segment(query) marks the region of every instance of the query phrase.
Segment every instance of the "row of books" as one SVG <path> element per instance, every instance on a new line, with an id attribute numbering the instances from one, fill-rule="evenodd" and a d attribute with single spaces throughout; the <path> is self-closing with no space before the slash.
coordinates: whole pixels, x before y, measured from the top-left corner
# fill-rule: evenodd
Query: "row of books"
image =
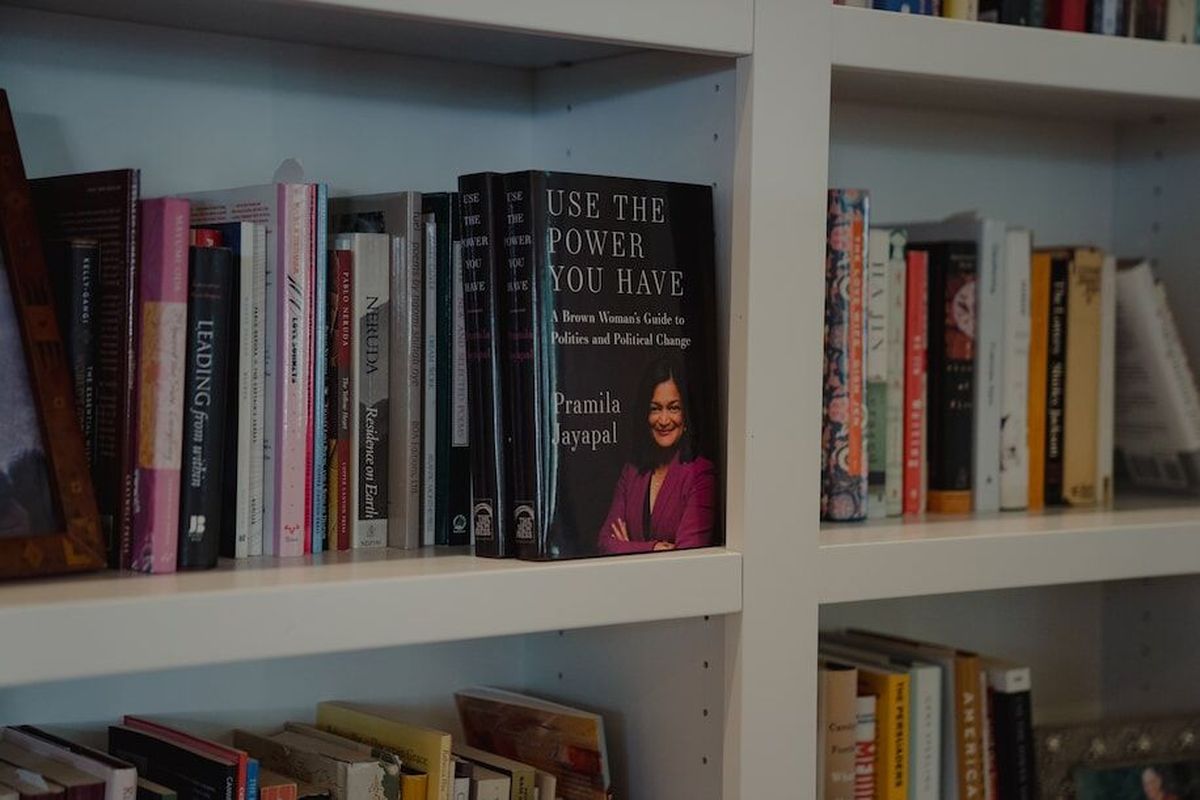
<path id="1" fill-rule="evenodd" d="M 951 647 L 859 630 L 824 632 L 820 639 L 818 707 L 818 768 L 817 795 L 820 800 L 938 800 L 957 797 L 984 800 L 1032 800 L 1038 796 L 1035 744 L 1032 721 L 1031 670 L 1025 666 Z"/>
<path id="2" fill-rule="evenodd" d="M 1183 43 L 1200 42 L 1200 18 L 1196 0 L 834 0 L 835 4 L 907 13 L 1052 29 Z"/>
<path id="3" fill-rule="evenodd" d="M 603 719 L 595 714 L 530 696 L 486 688 L 459 691 L 455 698 L 465 741 L 457 741 L 447 732 L 409 722 L 400 709 L 324 701 L 317 706 L 315 724 L 288 722 L 277 730 L 259 733 L 237 728 L 219 740 L 133 714 L 107 729 L 107 749 L 94 748 L 27 724 L 0 729 L 0 800 L 607 800 L 611 788 Z"/>
<path id="4" fill-rule="evenodd" d="M 868 193 L 857 190 L 829 191 L 822 461 L 822 517 L 838 521 L 929 512 L 955 513 L 1039 509 L 1049 505 L 1108 506 L 1114 499 L 1115 468 L 1125 483 L 1143 489 L 1189 489 L 1196 485 L 1188 455 L 1196 450 L 1200 408 L 1193 377 L 1164 295 L 1146 261 L 1118 261 L 1094 247 L 1033 248 L 1031 232 L 971 213 L 936 222 L 870 228 Z"/>
<path id="5" fill-rule="evenodd" d="M 75 380 L 77 405 L 114 567 L 154 572 L 213 567 L 221 556 L 291 556 L 355 548 L 474 544 L 477 555 L 549 559 L 719 544 L 713 226 L 711 188 L 632 179 L 536 172 L 463 176 L 459 192 L 330 197 L 325 184 L 282 183 L 140 201 L 136 169 L 42 178 L 31 182 Z"/>

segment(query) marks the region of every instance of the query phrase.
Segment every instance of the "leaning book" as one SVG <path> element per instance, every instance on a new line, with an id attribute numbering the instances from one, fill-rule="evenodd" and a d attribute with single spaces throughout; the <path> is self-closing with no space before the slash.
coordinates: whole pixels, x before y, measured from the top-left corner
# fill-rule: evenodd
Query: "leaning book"
<path id="1" fill-rule="evenodd" d="M 716 376 L 714 231 L 711 187 L 706 186 L 550 172 L 524 172 L 504 176 L 508 225 L 503 239 L 505 282 L 499 300 L 505 319 L 503 386 L 508 437 L 509 518 L 520 558 L 545 560 L 715 545 L 723 541 L 719 509 L 721 477 L 720 401 Z"/>

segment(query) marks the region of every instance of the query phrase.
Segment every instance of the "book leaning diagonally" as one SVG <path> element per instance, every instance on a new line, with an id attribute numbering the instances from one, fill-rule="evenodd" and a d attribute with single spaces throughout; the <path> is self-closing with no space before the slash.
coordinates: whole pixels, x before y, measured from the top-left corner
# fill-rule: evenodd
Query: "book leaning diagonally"
<path id="1" fill-rule="evenodd" d="M 448 733 L 412 724 L 401 719 L 397 710 L 381 707 L 338 702 L 320 702 L 317 708 L 316 724 L 318 728 L 349 738 L 391 750 L 401 757 L 406 768 L 412 767 L 425 772 L 429 780 L 428 800 L 450 800 L 451 772 L 451 738 Z"/>

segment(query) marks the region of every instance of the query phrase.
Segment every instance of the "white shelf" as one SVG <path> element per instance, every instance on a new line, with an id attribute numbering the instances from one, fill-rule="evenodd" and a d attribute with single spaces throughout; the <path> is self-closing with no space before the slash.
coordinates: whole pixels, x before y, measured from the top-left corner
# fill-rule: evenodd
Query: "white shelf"
<path id="1" fill-rule="evenodd" d="M 545 564 L 478 558 L 465 553 L 436 554 L 430 550 L 344 554 L 318 566 L 309 559 L 252 559 L 244 563 L 225 562 L 215 571 L 156 576 L 106 574 L 0 585 L 0 686 L 192 665 L 376 648 L 400 645 L 740 612 L 742 555 L 722 549 L 703 550 Z"/>
<path id="2" fill-rule="evenodd" d="M 0 0 L 3 4 L 163 26 L 337 46 L 536 68 L 603 57 L 627 48 L 651 47 L 721 55 L 742 55 L 751 52 L 752 0 L 607 0 L 603 4 L 581 0 L 337 0 L 105 0 Z"/>
<path id="3" fill-rule="evenodd" d="M 920 16 L 838 6 L 831 8 L 831 51 L 834 99 L 985 111 L 1017 111 L 1048 115 L 1146 119 L 1152 114 L 1175 112 L 1195 113 L 1200 96 L 1200 46 L 1169 43 Z"/>
<path id="4" fill-rule="evenodd" d="M 897 519 L 822 525 L 819 550 L 820 602 L 826 604 L 947 593 L 1149 577 L 1200 572 L 1200 506 L 1189 505 L 1109 511 L 1067 511 L 1032 514 L 1016 512 L 974 517 L 932 517 L 908 522 Z"/>

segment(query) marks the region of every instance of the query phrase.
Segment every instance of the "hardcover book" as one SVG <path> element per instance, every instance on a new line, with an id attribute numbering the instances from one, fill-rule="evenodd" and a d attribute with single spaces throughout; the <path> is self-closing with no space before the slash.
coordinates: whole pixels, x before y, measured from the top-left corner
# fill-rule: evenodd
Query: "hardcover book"
<path id="1" fill-rule="evenodd" d="M 96 462 L 96 435 L 97 305 L 99 262 L 99 242 L 94 239 L 72 238 L 48 243 L 45 249 L 46 265 L 54 288 L 59 327 L 65 343 L 75 391 L 76 413 L 83 436 L 89 466 L 94 473 Z"/>
<path id="2" fill-rule="evenodd" d="M 422 406 L 423 399 L 424 321 L 423 261 L 424 243 L 421 194 L 416 192 L 397 193 L 336 198 L 331 200 L 331 219 L 337 233 L 386 233 L 392 237 L 393 247 L 389 278 L 391 303 L 395 312 L 390 315 L 389 353 L 390 357 L 389 432 L 393 438 L 388 461 L 388 545 L 399 548 L 415 548 L 421 545 L 421 479 L 423 435 Z"/>
<path id="3" fill-rule="evenodd" d="M 137 425 L 136 380 L 138 228 L 139 171 L 115 170 L 45 178 L 29 181 L 40 230 L 46 242 L 69 237 L 94 238 L 100 245 L 96 307 L 95 456 L 92 475 L 102 523 L 109 538 L 109 563 L 112 568 L 129 569 L 132 556 L 135 454 L 133 443 Z"/>
<path id="4" fill-rule="evenodd" d="M 818 726 L 820 743 L 819 796 L 824 800 L 853 800 L 855 784 L 855 749 L 857 681 L 857 671 L 854 667 L 832 661 L 821 662 L 819 670 L 818 707 Z"/>
<path id="5" fill-rule="evenodd" d="M 856 700 L 855 759 L 854 800 L 875 800 L 876 790 L 875 764 L 877 748 L 877 729 L 876 718 L 877 696 L 870 694 L 858 696 Z"/>
<path id="6" fill-rule="evenodd" d="M 312 354 L 312 290 L 315 212 L 313 187 L 303 184 L 273 184 L 190 195 L 193 225 L 211 225 L 235 222 L 256 222 L 265 226 L 267 237 L 264 373 L 267 390 L 264 404 L 263 531 L 263 554 L 282 556 L 303 556 L 311 515 L 310 359 Z"/>
<path id="7" fill-rule="evenodd" d="M 906 294 L 907 271 L 906 264 L 906 251 L 907 235 L 904 230 L 892 230 L 889 238 L 887 347 L 886 454 L 885 484 L 887 513 L 890 517 L 903 513 L 904 489 L 903 485 L 904 463 L 906 319 L 907 315 Z"/>
<path id="8" fill-rule="evenodd" d="M 388 524 L 389 382 L 389 339 L 391 303 L 389 289 L 389 266 L 393 240 L 386 234 L 356 233 L 338 235 L 335 248 L 352 252 L 353 285 L 351 353 L 350 488 L 350 531 L 352 548 L 386 547 L 388 541 Z"/>
<path id="9" fill-rule="evenodd" d="M 1029 510 L 1041 510 L 1045 504 L 1045 495 L 1048 347 L 1052 262 L 1049 252 L 1034 251 L 1031 258 L 1030 283 L 1030 343 L 1027 392 L 1028 460 L 1028 479 L 1027 506 Z"/>
<path id="10" fill-rule="evenodd" d="M 440 250 L 447 249 L 438 233 L 437 218 L 431 202 L 422 195 L 422 213 L 424 244 L 422 264 L 423 284 L 424 344 L 422 414 L 424 427 L 422 445 L 421 488 L 421 542 L 425 547 L 436 544 L 437 485 L 439 470 L 438 440 L 440 427 L 439 417 L 441 410 L 437 402 L 439 385 L 443 378 L 438 369 L 439 353 L 446 345 L 439 340 L 437 327 L 438 307 L 437 266 Z"/>
<path id="11" fill-rule="evenodd" d="M 525 172 L 505 176 L 507 214 L 505 303 L 506 335 L 504 391 L 509 435 L 510 520 L 520 557 L 540 560 L 706 546 L 721 543 L 719 400 L 716 376 L 714 234 L 710 186 L 549 172 Z"/>
<path id="12" fill-rule="evenodd" d="M 105 782 L 93 775 L 67 763 L 36 753 L 6 738 L 0 742 L 0 760 L 5 761 L 30 777 L 37 775 L 62 787 L 65 800 L 103 800 L 105 793 Z"/>
<path id="13" fill-rule="evenodd" d="M 136 800 L 177 800 L 178 795 L 175 790 L 158 783 L 153 782 L 146 778 L 138 778 L 136 782 Z"/>
<path id="14" fill-rule="evenodd" d="M 221 512 L 226 439 L 225 432 L 229 368 L 229 337 L 230 309 L 233 304 L 230 289 L 236 275 L 231 251 L 227 247 L 190 247 L 187 325 L 186 370 L 184 388 L 185 417 L 182 462 L 182 489 L 178 527 L 179 542 L 178 565 L 180 569 L 208 569 L 216 566 L 223 521 Z"/>
<path id="15" fill-rule="evenodd" d="M 865 268 L 868 222 L 868 196 L 864 191 L 835 189 L 828 192 L 826 270 L 825 333 L 823 400 L 821 517 L 837 521 L 861 520 L 867 516 L 868 459 L 863 409 L 866 395 L 865 364 Z"/>
<path id="16" fill-rule="evenodd" d="M 306 539 L 306 552 L 320 553 L 326 549 L 327 511 L 328 504 L 327 415 L 328 320 L 327 297 L 329 277 L 328 250 L 328 190 L 326 184 L 312 184 L 310 188 L 310 198 L 313 202 L 312 235 L 310 242 L 312 268 L 309 305 L 311 309 L 310 334 L 310 425 L 309 436 L 311 453 L 310 464 L 310 511 Z"/>
<path id="17" fill-rule="evenodd" d="M 238 800 L 248 800 L 256 794 L 257 763 L 242 750 L 195 735 L 183 730 L 141 717 L 126 715 L 123 720 L 125 729 L 146 734 L 202 755 L 215 762 L 232 764 L 232 780 L 227 783 L 226 788 Z"/>
<path id="18" fill-rule="evenodd" d="M 481 765 L 490 770 L 506 777 L 510 783 L 510 793 L 506 796 L 511 800 L 536 800 L 536 771 L 532 766 L 464 744 L 455 744 L 452 751 L 456 759 L 463 759 L 470 763 Z"/>
<path id="19" fill-rule="evenodd" d="M 866 427 L 868 462 L 868 518 L 880 518 L 887 516 L 887 443 L 889 434 L 887 409 L 888 381 L 888 331 L 891 303 L 889 298 L 890 230 L 874 228 L 869 233 L 866 291 L 867 334 L 865 362 L 866 376 Z"/>
<path id="20" fill-rule="evenodd" d="M 61 785 L 48 780 L 39 773 L 26 770 L 0 759 L 0 796 L 7 794 L 20 800 L 65 800 L 65 789 Z"/>
<path id="21" fill-rule="evenodd" d="M 1010 229 L 1007 233 L 1004 297 L 1003 351 L 1003 380 L 1000 387 L 1001 413 L 1000 444 L 1000 508 L 1004 510 L 1025 509 L 1028 503 L 1029 463 L 1028 393 L 1029 389 L 1031 234 L 1028 229 Z"/>
<path id="22" fill-rule="evenodd" d="M 1092 248 L 1077 248 L 1072 252 L 1068 270 L 1067 330 L 1063 439 L 1063 470 L 1062 491 L 1064 502 L 1074 506 L 1093 506 L 1097 500 L 1096 478 L 1097 470 L 1097 434 L 1101 329 L 1101 284 L 1104 253 Z"/>
<path id="23" fill-rule="evenodd" d="M 995 754 L 995 767 L 998 797 L 1016 800 L 1034 800 L 1038 797 L 1036 753 L 1032 727 L 1031 674 L 1030 668 L 984 658 L 983 662 L 987 675 Z"/>
<path id="24" fill-rule="evenodd" d="M 353 399 L 353 374 L 354 368 L 352 343 L 354 326 L 353 310 L 353 254 L 349 251 L 335 250 L 330 255 L 335 296 L 332 315 L 334 338 L 330 348 L 334 361 L 332 372 L 334 383 L 330 398 L 334 427 L 330 464 L 330 517 L 331 525 L 329 537 L 331 550 L 350 550 L 352 464 L 351 455 L 351 419 L 354 414 Z"/>
<path id="25" fill-rule="evenodd" d="M 32 752 L 69 764 L 101 780 L 105 784 L 104 800 L 135 800 L 137 779 L 136 768 L 128 762 L 115 758 L 107 753 L 66 740 L 32 726 L 23 725 L 15 727 L 4 728 L 0 734 L 6 740 L 17 744 Z"/>
<path id="26" fill-rule="evenodd" d="M 188 201 L 170 198 L 141 202 L 139 301 L 139 335 L 136 368 L 138 409 L 138 425 L 134 438 L 136 453 L 136 485 L 131 568 L 146 572 L 175 572 L 177 560 L 186 359 L 188 263 Z"/>
<path id="27" fill-rule="evenodd" d="M 463 230 L 463 300 L 470 411 L 469 429 L 472 491 L 471 530 L 476 555 L 492 557 L 510 557 L 515 555 L 515 544 L 509 523 L 505 459 L 504 410 L 502 384 L 502 357 L 505 341 L 501 300 L 506 259 L 500 243 L 505 235 L 506 221 L 503 176 L 497 173 L 481 173 L 459 177 L 459 192 Z"/>
<path id="28" fill-rule="evenodd" d="M 140 776 L 175 789 L 180 800 L 235 800 L 238 768 L 236 762 L 219 756 L 208 754 L 189 746 L 125 726 L 110 726 L 108 730 L 108 750 L 114 755 L 135 765 Z"/>
<path id="29" fill-rule="evenodd" d="M 1044 466 L 1044 501 L 1047 506 L 1060 505 L 1064 502 L 1063 489 L 1063 472 L 1066 389 L 1066 357 L 1069 332 L 1067 325 L 1069 296 L 1068 291 L 1071 254 L 1059 251 L 1051 253 L 1051 264 L 1049 281 L 1046 358 L 1046 394 Z"/>
<path id="30" fill-rule="evenodd" d="M 906 305 L 904 387 L 904 433 L 903 514 L 919 514 L 925 511 L 927 499 L 927 454 L 926 443 L 927 409 L 926 393 L 927 385 L 928 279 L 928 252 L 910 249 L 906 255 Z"/>

